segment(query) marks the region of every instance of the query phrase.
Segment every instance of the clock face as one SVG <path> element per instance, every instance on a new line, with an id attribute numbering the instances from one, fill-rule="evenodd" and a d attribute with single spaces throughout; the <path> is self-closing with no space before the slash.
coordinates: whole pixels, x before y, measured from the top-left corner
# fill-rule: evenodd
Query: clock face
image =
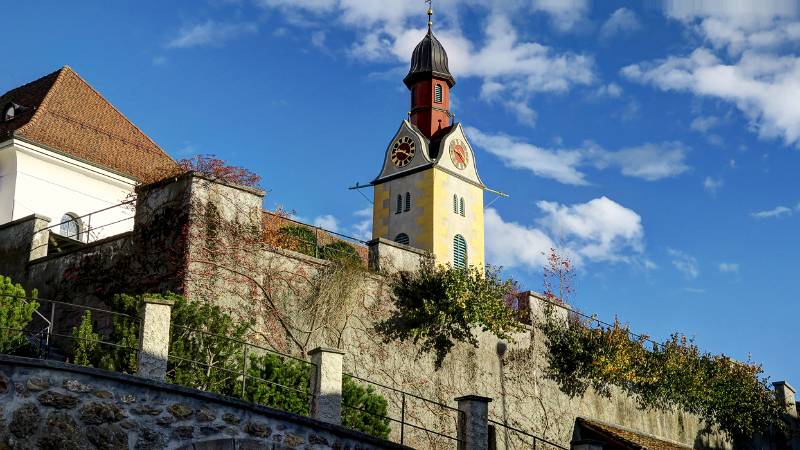
<path id="1" fill-rule="evenodd" d="M 392 145 L 391 160 L 398 167 L 403 167 L 409 164 L 415 155 L 415 142 L 409 137 L 401 137 Z"/>
<path id="2" fill-rule="evenodd" d="M 456 139 L 451 142 L 449 149 L 450 156 L 453 163 L 458 169 L 463 170 L 467 166 L 468 160 L 468 153 L 466 149 L 466 145 L 462 140 Z"/>

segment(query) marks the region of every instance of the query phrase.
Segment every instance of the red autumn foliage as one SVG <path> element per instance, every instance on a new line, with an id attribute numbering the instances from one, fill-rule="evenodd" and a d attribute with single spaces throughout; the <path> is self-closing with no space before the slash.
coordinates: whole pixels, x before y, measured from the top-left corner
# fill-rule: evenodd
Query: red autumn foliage
<path id="1" fill-rule="evenodd" d="M 178 162 L 179 166 L 185 171 L 193 171 L 198 172 L 206 176 L 215 178 L 224 182 L 244 186 L 260 188 L 261 177 L 253 172 L 245 168 L 231 165 L 211 154 L 197 155 L 187 159 L 183 159 Z"/>

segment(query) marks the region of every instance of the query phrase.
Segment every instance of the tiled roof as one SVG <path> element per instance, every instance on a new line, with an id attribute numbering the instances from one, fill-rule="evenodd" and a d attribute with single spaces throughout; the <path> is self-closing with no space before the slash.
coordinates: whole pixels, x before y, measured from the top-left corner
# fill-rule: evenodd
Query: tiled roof
<path id="1" fill-rule="evenodd" d="M 638 450 L 682 450 L 693 449 L 691 447 L 657 438 L 653 436 L 614 426 L 600 422 L 588 420 L 583 418 L 578 418 L 577 421 L 582 427 L 611 440 L 627 449 Z"/>
<path id="2" fill-rule="evenodd" d="M 25 108 L 10 121 L 0 123 L 0 141 L 13 137 L 24 139 L 98 166 L 114 171 L 143 182 L 152 182 L 174 173 L 178 165 L 165 152 L 70 68 L 66 66 L 57 71 L 37 80 L 7 92 L 0 97 L 0 108 L 12 102 Z"/>

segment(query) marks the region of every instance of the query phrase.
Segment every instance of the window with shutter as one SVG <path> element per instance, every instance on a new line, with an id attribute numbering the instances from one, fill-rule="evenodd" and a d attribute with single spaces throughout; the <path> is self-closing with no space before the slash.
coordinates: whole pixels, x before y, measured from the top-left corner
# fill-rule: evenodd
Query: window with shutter
<path id="1" fill-rule="evenodd" d="M 465 239 L 460 235 L 456 235 L 454 238 L 454 268 L 465 269 L 467 268 L 467 245 Z"/>
<path id="2" fill-rule="evenodd" d="M 465 202 L 463 196 L 460 200 L 460 204 L 459 211 L 460 214 L 463 218 L 465 215 Z"/>
<path id="3" fill-rule="evenodd" d="M 457 214 L 458 214 L 458 199 L 457 195 L 454 194 L 453 199 L 453 212 Z"/>
<path id="4" fill-rule="evenodd" d="M 411 205 L 411 194 L 407 192 L 405 195 L 405 212 L 410 211 Z"/>
<path id="5" fill-rule="evenodd" d="M 443 90 L 442 85 L 438 84 L 436 84 L 434 90 L 434 101 L 437 103 L 442 103 L 443 99 Z"/>
<path id="6" fill-rule="evenodd" d="M 398 194 L 397 197 L 396 214 L 400 214 L 402 211 L 402 196 Z"/>
<path id="7" fill-rule="evenodd" d="M 410 239 L 408 235 L 404 233 L 401 233 L 396 236 L 395 241 L 396 242 L 400 244 L 407 245 L 409 245 L 410 241 Z"/>

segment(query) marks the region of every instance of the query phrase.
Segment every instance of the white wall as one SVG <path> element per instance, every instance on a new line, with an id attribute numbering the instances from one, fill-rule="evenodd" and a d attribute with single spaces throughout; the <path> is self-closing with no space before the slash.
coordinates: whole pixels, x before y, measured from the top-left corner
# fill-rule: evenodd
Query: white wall
<path id="1" fill-rule="evenodd" d="M 8 222 L 12 220 L 16 179 L 16 153 L 11 141 L 0 144 L 0 224 Z"/>
<path id="2" fill-rule="evenodd" d="M 11 149 L 16 155 L 16 185 L 14 191 L 12 221 L 36 213 L 51 218 L 50 225 L 56 225 L 62 222 L 62 218 L 65 214 L 70 213 L 82 216 L 119 204 L 133 191 L 135 182 L 128 178 L 93 166 L 55 152 L 50 151 L 22 141 L 14 140 Z M 90 229 L 88 241 L 93 241 L 134 229 L 132 219 L 134 212 L 132 207 L 117 207 L 81 219 L 83 231 Z M 56 226 L 51 231 L 58 233 L 60 227 Z M 87 240 L 84 234 L 83 241 Z"/>

